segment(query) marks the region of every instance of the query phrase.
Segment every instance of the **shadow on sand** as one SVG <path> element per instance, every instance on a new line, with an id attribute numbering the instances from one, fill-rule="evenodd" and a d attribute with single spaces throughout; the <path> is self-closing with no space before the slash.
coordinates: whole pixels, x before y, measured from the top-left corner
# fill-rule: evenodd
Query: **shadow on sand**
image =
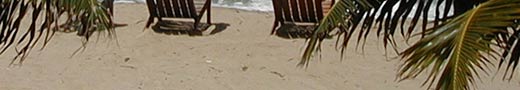
<path id="1" fill-rule="evenodd" d="M 91 30 L 89 32 L 85 31 L 82 31 L 81 28 L 83 28 L 79 25 L 74 25 L 74 23 L 63 23 L 65 24 L 60 24 L 60 25 L 56 27 L 52 27 L 52 30 L 59 32 L 66 33 L 71 33 L 75 32 L 78 34 L 76 35 L 82 36 L 87 35 L 87 32 L 90 36 L 91 35 L 95 32 L 100 30 Z M 127 24 L 114 23 L 113 25 L 114 29 L 121 27 L 124 27 L 129 25 Z M 93 28 L 95 29 L 95 27 Z"/>
<path id="2" fill-rule="evenodd" d="M 202 36 L 213 35 L 220 32 L 224 31 L 230 24 L 222 23 L 214 23 L 210 24 L 206 23 L 200 23 L 197 28 L 199 29 L 194 29 L 193 26 L 194 23 L 193 22 L 181 21 L 163 20 L 163 21 L 157 23 L 153 26 L 152 27 L 153 31 L 157 33 L 163 33 L 169 35 L 181 35 L 198 36 Z"/>
<path id="3" fill-rule="evenodd" d="M 306 39 L 311 37 L 313 33 L 313 32 L 317 26 L 315 25 L 303 25 L 289 24 L 286 24 L 282 25 L 277 29 L 275 34 L 279 37 L 287 39 Z M 325 38 L 332 38 L 332 35 L 329 35 Z"/>

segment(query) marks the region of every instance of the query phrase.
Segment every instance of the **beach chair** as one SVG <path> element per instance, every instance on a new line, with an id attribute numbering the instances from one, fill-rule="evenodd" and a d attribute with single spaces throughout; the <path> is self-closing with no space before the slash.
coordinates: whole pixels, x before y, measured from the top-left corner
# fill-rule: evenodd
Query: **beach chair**
<path id="1" fill-rule="evenodd" d="M 204 13 L 207 12 L 207 23 L 211 24 L 210 14 L 211 10 L 210 6 L 211 4 L 211 0 L 205 0 L 205 2 L 196 2 L 193 0 L 146 0 L 149 11 L 150 16 L 147 22 L 146 27 L 147 28 L 149 28 L 151 23 L 155 21 L 153 20 L 157 17 L 159 21 L 162 21 L 164 17 L 165 18 L 179 18 L 190 19 L 194 19 L 194 22 L 193 29 L 197 29 L 197 27 Z"/>
<path id="2" fill-rule="evenodd" d="M 274 9 L 275 17 L 275 19 L 271 34 L 275 34 L 274 33 L 278 26 L 284 25 L 286 23 L 311 23 L 318 24 L 320 20 L 322 20 L 324 16 L 330 9 L 333 4 L 334 4 L 335 0 L 272 0 Z"/>

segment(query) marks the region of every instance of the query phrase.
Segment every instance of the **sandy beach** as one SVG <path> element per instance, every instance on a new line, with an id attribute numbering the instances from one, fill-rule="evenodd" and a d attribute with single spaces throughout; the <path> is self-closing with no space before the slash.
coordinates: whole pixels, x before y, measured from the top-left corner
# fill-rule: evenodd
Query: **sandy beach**
<path id="1" fill-rule="evenodd" d="M 327 39 L 323 44 L 321 58 L 316 57 L 310 64 L 308 68 L 302 68 L 296 67 L 304 48 L 305 39 L 289 39 L 270 34 L 275 14 L 266 12 L 256 12 L 222 8 L 212 8 L 212 22 L 219 26 L 212 26 L 207 30 L 201 33 L 166 33 L 144 27 L 149 14 L 145 4 L 115 4 L 115 22 L 128 24 L 128 26 L 116 28 L 117 38 L 111 39 L 104 37 L 95 37 L 89 43 L 86 50 L 82 50 L 72 57 L 72 55 L 81 45 L 81 38 L 74 33 L 57 33 L 53 39 L 44 50 L 34 49 L 21 67 L 9 67 L 12 52 L 0 57 L 0 90 L 426 90 L 428 86 L 421 86 L 425 79 L 423 76 L 413 80 L 407 80 L 400 82 L 395 81 L 399 64 L 399 59 L 390 59 L 397 55 L 390 52 L 387 56 L 380 40 L 373 35 L 367 41 L 364 51 L 355 48 L 353 43 L 346 52 L 345 59 L 340 60 L 340 53 L 334 48 L 336 39 Z M 503 81 L 499 72 L 495 77 L 495 71 L 491 71 L 490 76 L 482 75 L 482 81 L 476 81 L 477 90 L 520 90 L 520 72 L 512 81 Z"/>

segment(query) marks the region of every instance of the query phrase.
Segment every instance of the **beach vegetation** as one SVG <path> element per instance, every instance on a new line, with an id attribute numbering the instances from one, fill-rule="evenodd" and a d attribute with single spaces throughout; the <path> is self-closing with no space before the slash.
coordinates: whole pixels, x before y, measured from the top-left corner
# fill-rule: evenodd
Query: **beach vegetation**
<path id="1" fill-rule="evenodd" d="M 301 61 L 298 65 L 303 66 L 307 66 L 314 53 L 320 50 L 320 45 L 327 35 L 336 30 L 339 32 L 337 45 L 338 49 L 343 55 L 346 48 L 352 42 L 362 48 L 366 40 L 370 34 L 375 34 L 382 42 L 385 51 L 396 52 L 401 64 L 398 73 L 397 80 L 406 80 L 415 78 L 420 75 L 427 75 L 426 80 L 422 85 L 438 90 L 463 90 L 474 89 L 475 82 L 480 80 L 482 75 L 489 75 L 491 70 L 506 70 L 501 79 L 508 80 L 512 79 L 519 63 L 520 53 L 520 46 L 519 41 L 520 0 L 339 0 L 328 14 L 321 22 L 309 39 Z M 398 47 L 404 47 L 408 44 L 397 43 L 401 40 L 395 38 L 405 38 L 401 41 L 412 43 L 403 50 Z M 433 18 L 427 15 L 434 15 Z"/>
<path id="2" fill-rule="evenodd" d="M 0 0 L 0 55 L 13 48 L 16 54 L 10 64 L 21 64 L 29 53 L 35 46 L 40 45 L 42 50 L 47 43 L 51 40 L 56 31 L 67 30 L 77 31 L 77 35 L 83 38 L 84 43 L 88 42 L 92 34 L 96 31 L 107 31 L 109 36 L 114 36 L 111 17 L 103 6 L 96 0 Z M 31 22 L 25 24 L 21 22 Z"/>

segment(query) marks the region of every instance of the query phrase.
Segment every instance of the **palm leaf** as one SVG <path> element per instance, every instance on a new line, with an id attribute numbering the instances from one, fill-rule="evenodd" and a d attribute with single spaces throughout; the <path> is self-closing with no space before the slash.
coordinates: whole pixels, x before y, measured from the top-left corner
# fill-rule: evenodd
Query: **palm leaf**
<path id="1" fill-rule="evenodd" d="M 342 55 L 351 39 L 353 39 L 354 32 L 358 32 L 357 39 L 357 44 L 363 44 L 360 46 L 364 46 L 364 42 L 370 33 L 376 33 L 378 37 L 383 37 L 385 49 L 390 45 L 394 47 L 399 46 L 393 40 L 396 30 L 400 29 L 401 35 L 408 39 L 416 28 L 419 24 L 422 31 L 426 30 L 428 26 L 428 16 L 430 12 L 434 12 L 436 18 L 433 19 L 434 25 L 435 26 L 472 8 L 485 0 L 340 0 L 332 9 L 315 30 L 314 36 L 311 36 L 299 65 L 307 64 L 314 52 L 319 49 L 319 45 L 324 37 L 320 37 L 320 35 L 327 35 L 336 27 L 340 27 L 340 33 L 338 37 L 344 37 L 342 38 L 338 38 L 338 46 L 341 50 Z M 434 4 L 438 4 L 435 7 Z M 454 13 L 453 15 L 448 13 Z M 374 27 L 379 27 L 375 29 Z"/>
<path id="2" fill-rule="evenodd" d="M 500 43 L 505 43 L 505 45 L 501 46 L 505 49 L 502 53 L 502 57 L 499 64 L 499 70 L 504 64 L 508 64 L 506 66 L 506 71 L 503 77 L 503 79 L 507 80 L 511 80 L 513 77 L 518 65 L 520 61 L 520 42 L 519 44 L 520 38 L 520 22 L 517 20 L 514 21 L 515 25 L 514 24 L 512 28 L 513 34 L 509 35 L 501 35 L 500 41 L 504 41 Z"/>
<path id="3" fill-rule="evenodd" d="M 483 70 L 487 75 L 486 70 L 488 66 L 494 66 L 490 60 L 497 59 L 499 55 L 498 51 L 505 50 L 502 54 L 501 61 L 499 67 L 506 63 L 511 76 L 519 62 L 520 54 L 520 47 L 518 35 L 520 35 L 519 28 L 514 26 L 519 26 L 518 21 L 519 12 L 518 7 L 519 0 L 414 0 L 341 0 L 338 5 L 334 5 L 333 10 L 325 17 L 309 40 L 301 62 L 297 65 L 308 65 L 310 59 L 314 52 L 319 51 L 320 45 L 324 35 L 327 35 L 335 27 L 340 27 L 340 37 L 344 38 L 338 38 L 338 45 L 341 49 L 341 54 L 343 52 L 354 35 L 354 32 L 359 32 L 357 44 L 363 44 L 369 33 L 376 32 L 378 37 L 383 37 L 385 49 L 389 44 L 394 47 L 398 46 L 393 39 L 396 30 L 401 29 L 401 35 L 409 39 L 418 26 L 423 31 L 416 36 L 421 36 L 421 40 L 400 54 L 404 61 L 399 74 L 400 80 L 414 78 L 427 69 L 431 69 L 429 76 L 423 85 L 429 83 L 431 87 L 434 82 L 437 82 L 436 89 L 461 90 L 469 89 L 469 86 L 481 75 L 476 72 Z M 435 15 L 433 19 L 428 18 L 429 12 L 434 12 Z M 372 26 L 379 27 L 373 30 Z M 433 20 L 431 24 L 428 20 Z M 501 47 L 497 49 L 492 47 Z"/>
<path id="4" fill-rule="evenodd" d="M 348 20 L 352 19 L 357 16 L 359 11 L 360 12 L 368 10 L 372 8 L 374 4 L 379 4 L 381 0 L 366 1 L 362 0 L 350 1 L 352 0 L 340 0 L 333 5 L 331 9 L 324 18 L 316 29 L 315 31 L 308 41 L 306 50 L 305 51 L 302 57 L 303 57 L 301 61 L 298 65 L 299 66 L 307 66 L 309 61 L 310 61 L 313 53 L 317 50 L 319 51 L 320 45 L 325 36 L 336 27 L 346 27 L 354 24 Z M 345 32 L 347 31 L 342 31 Z"/>
<path id="5" fill-rule="evenodd" d="M 520 19 L 520 0 L 491 0 L 480 5 L 471 10 L 456 17 L 434 28 L 425 31 L 425 37 L 400 54 L 404 60 L 404 63 L 401 68 L 399 75 L 401 80 L 405 79 L 414 78 L 427 69 L 430 69 L 430 73 L 426 83 L 430 83 L 430 87 L 435 82 L 437 82 L 436 87 L 437 90 L 468 90 L 474 81 L 480 77 L 479 71 L 486 71 L 491 64 L 490 58 L 499 56 L 498 50 L 492 48 L 495 47 L 501 47 L 500 42 L 499 36 L 508 34 L 508 27 L 514 26 L 514 20 Z"/>
<path id="6" fill-rule="evenodd" d="M 91 33 L 92 32 L 102 30 L 106 30 L 109 36 L 115 36 L 113 31 L 111 18 L 104 7 L 95 0 L 0 0 L 0 55 L 2 54 L 10 48 L 15 48 L 17 54 L 12 61 L 11 65 L 17 60 L 21 64 L 32 48 L 40 41 L 44 41 L 42 48 L 52 39 L 56 29 L 60 29 L 58 19 L 62 18 L 63 14 L 69 14 L 67 21 L 75 21 L 66 23 L 75 23 L 79 26 L 77 28 L 78 34 L 85 38 L 87 43 Z M 32 23 L 26 25 L 20 22 L 26 20 L 26 19 Z M 30 27 L 26 30 L 21 30 L 20 27 Z M 27 15 L 29 11 L 31 15 Z M 44 22 L 42 23 L 36 23 L 38 22 Z"/>

